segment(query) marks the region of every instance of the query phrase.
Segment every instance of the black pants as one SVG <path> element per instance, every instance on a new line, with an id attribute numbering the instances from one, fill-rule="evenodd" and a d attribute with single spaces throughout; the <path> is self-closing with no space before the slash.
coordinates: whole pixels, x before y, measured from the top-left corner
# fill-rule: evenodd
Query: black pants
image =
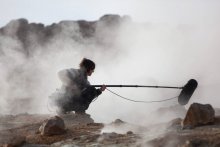
<path id="1" fill-rule="evenodd" d="M 80 112 L 85 112 L 85 110 L 87 110 L 90 104 L 95 97 L 97 97 L 97 90 L 93 87 L 87 87 L 86 89 L 82 91 L 81 95 L 78 97 L 72 97 L 68 102 L 64 103 L 59 103 L 61 104 L 60 106 L 62 111 L 67 112 L 71 111 Z"/>

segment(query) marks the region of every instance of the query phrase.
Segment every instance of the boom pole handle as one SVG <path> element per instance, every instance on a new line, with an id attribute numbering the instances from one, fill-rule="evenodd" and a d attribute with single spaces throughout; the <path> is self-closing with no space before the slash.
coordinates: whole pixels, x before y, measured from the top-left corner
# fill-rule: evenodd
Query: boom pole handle
<path id="1" fill-rule="evenodd" d="M 105 85 L 107 87 L 134 87 L 139 88 L 137 87 L 141 87 L 145 88 L 143 87 L 152 88 L 166 88 L 179 89 L 183 89 L 183 87 L 178 87 L 164 86 L 153 86 L 139 85 Z M 97 87 L 102 87 L 103 85 L 92 85 L 90 86 Z"/>

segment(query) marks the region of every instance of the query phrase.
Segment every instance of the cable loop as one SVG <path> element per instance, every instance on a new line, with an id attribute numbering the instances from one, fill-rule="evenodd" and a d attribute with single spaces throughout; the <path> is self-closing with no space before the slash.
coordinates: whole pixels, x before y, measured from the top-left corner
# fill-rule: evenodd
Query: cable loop
<path id="1" fill-rule="evenodd" d="M 139 101 L 130 99 L 122 96 L 112 91 L 107 88 L 105 89 L 117 96 L 126 100 L 134 102 L 144 103 L 148 103 L 161 102 L 172 100 L 177 98 L 178 96 L 166 99 L 162 100 L 150 101 Z"/>

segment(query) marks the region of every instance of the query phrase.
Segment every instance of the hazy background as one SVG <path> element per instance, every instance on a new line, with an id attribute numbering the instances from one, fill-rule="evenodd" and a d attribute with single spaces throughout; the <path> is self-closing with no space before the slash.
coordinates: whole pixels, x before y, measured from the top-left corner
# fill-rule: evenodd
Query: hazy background
<path id="1" fill-rule="evenodd" d="M 80 19 L 93 20 L 97 20 L 101 16 L 108 13 L 112 13 L 116 14 L 125 15 L 126 14 L 131 16 L 135 21 L 148 22 L 153 22 L 173 24 L 193 24 L 200 25 L 204 24 L 217 25 L 216 23 L 219 23 L 219 11 L 220 2 L 217 0 L 187 0 L 183 1 L 173 0 L 169 0 L 165 1 L 161 0 L 137 0 L 139 1 L 131 0 L 90 0 L 92 1 L 84 0 L 39 0 L 36 1 L 32 0 L 18 0 L 20 1 L 12 0 L 0 0 L 0 15 L 1 17 L 0 26 L 3 26 L 8 23 L 11 19 L 15 19 L 23 17 L 27 18 L 31 22 L 42 22 L 45 24 L 49 24 L 63 20 L 76 20 Z"/>
<path id="2" fill-rule="evenodd" d="M 186 1 L 182 2 L 175 0 L 161 1 L 163 0 L 141 0 L 137 1 L 133 0 L 110 1 L 100 0 L 87 1 L 83 0 L 78 1 L 74 0 L 69 0 L 61 1 L 55 0 L 39 1 L 21 0 L 17 1 L 9 0 L 0 0 L 0 27 L 4 26 L 13 19 L 25 18 L 32 22 L 42 23 L 46 25 L 57 23 L 62 20 L 98 20 L 102 15 L 112 13 L 110 14 L 128 15 L 132 17 L 132 22 L 125 23 L 117 30 L 118 34 L 109 40 L 105 36 L 111 35 L 112 30 L 105 30 L 105 26 L 101 26 L 105 31 L 95 35 L 98 39 L 102 38 L 105 43 L 111 41 L 114 43 L 109 47 L 103 46 L 96 43 L 93 39 L 84 41 L 74 41 L 69 38 L 73 33 L 78 40 L 82 39 L 79 33 L 78 26 L 63 26 L 62 32 L 56 34 L 53 38 L 43 46 L 39 46 L 33 42 L 31 58 L 27 58 L 22 51 L 23 46 L 20 41 L 15 38 L 0 36 L 0 45 L 1 49 L 0 64 L 0 79 L 1 83 L 0 92 L 1 97 L 0 110 L 2 114 L 10 114 L 27 112 L 32 113 L 51 113 L 47 107 L 47 97 L 57 88 L 62 85 L 56 75 L 58 71 L 64 68 L 78 67 L 79 63 L 84 56 L 95 61 L 97 65 L 94 75 L 88 79 L 93 84 L 127 84 L 181 86 L 185 85 L 189 79 L 194 78 L 199 82 L 199 86 L 193 96 L 189 104 L 193 102 L 210 103 L 215 107 L 219 107 L 220 103 L 218 91 L 220 87 L 219 68 L 220 61 L 219 57 L 220 19 L 220 1 L 216 0 L 211 1 L 201 0 Z M 177 104 L 175 100 L 168 102 L 156 104 L 141 104 L 125 101 L 106 91 L 90 106 L 88 111 L 96 121 L 112 121 L 117 118 L 132 122 L 144 122 L 151 121 L 149 113 L 158 108 Z M 121 88 L 112 88 L 112 90 L 124 96 L 137 100 L 159 100 L 172 97 L 179 94 L 179 90 L 165 89 Z M 21 101 L 24 100 L 23 106 L 19 107 L 14 105 L 17 100 Z M 12 34 L 16 31 L 16 26 L 9 27 Z M 33 41 L 36 36 L 29 36 Z M 27 100 L 31 100 L 26 104 L 24 104 Z M 142 119 L 144 115 L 147 119 Z"/>

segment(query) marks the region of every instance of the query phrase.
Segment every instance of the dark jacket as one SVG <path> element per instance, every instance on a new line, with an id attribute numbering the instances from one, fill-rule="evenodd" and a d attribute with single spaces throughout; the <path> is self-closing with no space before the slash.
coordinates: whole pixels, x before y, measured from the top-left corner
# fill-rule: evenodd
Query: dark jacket
<path id="1" fill-rule="evenodd" d="M 83 111 L 87 109 L 88 109 L 89 105 L 95 97 L 99 96 L 102 92 L 100 90 L 90 86 L 90 84 L 87 78 L 86 70 L 84 68 L 76 69 L 70 68 L 72 69 L 68 69 L 62 70 L 57 74 L 62 82 L 62 85 L 60 89 L 57 89 L 55 93 L 53 93 L 51 97 L 54 99 L 54 104 L 63 109 L 66 111 Z"/>

